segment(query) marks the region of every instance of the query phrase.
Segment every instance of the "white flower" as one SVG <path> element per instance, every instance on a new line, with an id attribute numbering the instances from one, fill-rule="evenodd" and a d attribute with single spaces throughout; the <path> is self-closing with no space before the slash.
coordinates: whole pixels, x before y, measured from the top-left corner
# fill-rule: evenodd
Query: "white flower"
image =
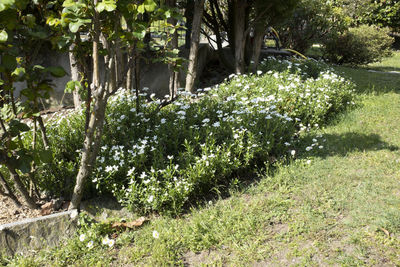
<path id="1" fill-rule="evenodd" d="M 166 121 L 166 119 L 164 118 L 161 119 L 161 124 L 164 124 Z"/>
<path id="2" fill-rule="evenodd" d="M 103 238 L 102 243 L 104 245 L 106 245 L 110 247 L 110 248 L 114 246 L 115 242 L 115 240 L 107 238 L 109 237 L 107 236 Z"/>
<path id="3" fill-rule="evenodd" d="M 130 176 L 134 173 L 135 169 L 135 167 L 131 168 L 128 172 L 127 175 Z"/>
<path id="4" fill-rule="evenodd" d="M 295 150 L 291 150 L 291 152 L 290 152 L 292 156 L 295 156 L 296 152 Z"/>
<path id="5" fill-rule="evenodd" d="M 321 145 L 320 144 L 319 149 L 323 149 L 323 146 Z"/>
<path id="6" fill-rule="evenodd" d="M 82 243 L 86 238 L 86 235 L 85 234 L 81 234 L 79 238 L 79 239 Z"/>
<path id="7" fill-rule="evenodd" d="M 166 157 L 170 160 L 174 159 L 173 158 L 173 155 L 169 156 Z"/>
<path id="8" fill-rule="evenodd" d="M 306 151 L 308 151 L 312 150 L 312 146 L 308 146 L 306 149 Z"/>
<path id="9" fill-rule="evenodd" d="M 306 162 L 309 166 L 311 164 L 311 160 L 307 160 Z"/>
<path id="10" fill-rule="evenodd" d="M 257 75 L 261 75 L 262 73 L 261 69 L 260 71 L 259 69 L 257 72 Z"/>
<path id="11" fill-rule="evenodd" d="M 219 127 L 220 126 L 220 122 L 216 122 L 211 126 L 215 127 Z"/>
<path id="12" fill-rule="evenodd" d="M 205 118 L 205 120 L 204 118 L 202 122 L 205 123 L 207 123 L 211 120 L 207 118 Z"/>
<path id="13" fill-rule="evenodd" d="M 90 249 L 93 247 L 94 243 L 92 240 L 87 243 L 87 247 Z"/>
<path id="14" fill-rule="evenodd" d="M 147 200 L 147 202 L 151 203 L 152 201 L 153 203 L 154 198 L 153 194 L 152 196 L 151 194 Z"/>
<path id="15" fill-rule="evenodd" d="M 108 236 L 107 236 L 102 239 L 102 243 L 103 245 L 107 245 L 109 241 L 110 240 Z"/>
<path id="16" fill-rule="evenodd" d="M 158 239 L 159 237 L 159 233 L 155 230 L 154 229 L 152 236 L 153 234 L 153 238 Z"/>

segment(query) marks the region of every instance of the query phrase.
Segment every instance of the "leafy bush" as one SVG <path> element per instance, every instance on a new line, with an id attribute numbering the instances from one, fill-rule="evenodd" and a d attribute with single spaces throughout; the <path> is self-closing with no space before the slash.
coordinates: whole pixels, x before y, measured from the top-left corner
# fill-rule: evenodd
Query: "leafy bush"
<path id="1" fill-rule="evenodd" d="M 141 107 L 136 107 L 136 97 L 122 89 L 110 99 L 102 144 L 90 182 L 99 193 L 112 193 L 122 203 L 130 209 L 143 212 L 156 211 L 178 214 L 186 203 L 200 199 L 214 190 L 228 185 L 236 176 L 274 158 L 281 158 L 286 156 L 297 134 L 306 129 L 325 122 L 331 116 L 352 103 L 352 84 L 328 70 L 321 73 L 316 79 L 308 77 L 314 75 L 315 69 L 308 74 L 307 64 L 292 65 L 281 73 L 269 71 L 266 75 L 237 76 L 233 75 L 224 83 L 212 89 L 208 88 L 199 91 L 198 95 L 192 95 L 182 92 L 178 100 L 158 111 L 159 100 L 146 100 L 146 91 L 140 95 Z M 50 129 L 52 142 L 58 144 L 53 152 L 57 162 L 42 168 L 43 176 L 58 188 L 63 186 L 63 175 L 72 176 L 79 161 L 79 151 L 82 147 L 83 119 L 82 114 L 75 114 L 54 122 Z M 287 62 L 277 62 L 275 66 L 288 64 Z"/>
<path id="2" fill-rule="evenodd" d="M 324 44 L 325 56 L 331 61 L 338 64 L 342 64 L 347 63 L 357 65 L 367 64 L 380 61 L 385 57 L 390 56 L 391 52 L 390 49 L 394 39 L 388 35 L 389 31 L 387 28 L 382 29 L 372 26 L 363 25 L 356 28 L 351 28 L 345 33 L 331 39 L 327 39 Z"/>
<path id="3" fill-rule="evenodd" d="M 327 38 L 330 38 L 331 33 L 342 32 L 347 26 L 347 21 L 341 8 L 336 7 L 332 1 L 306 0 L 300 0 L 292 16 L 288 16 L 286 20 L 278 29 L 283 46 L 291 48 L 303 53 L 305 53 L 313 44 L 318 43 Z"/>
<path id="4" fill-rule="evenodd" d="M 264 72 L 272 71 L 279 72 L 283 72 L 287 71 L 292 74 L 297 74 L 301 76 L 303 80 L 310 78 L 317 79 L 321 74 L 321 73 L 329 70 L 332 71 L 332 70 L 326 63 L 312 59 L 303 59 L 293 58 L 277 60 L 275 57 L 268 57 L 261 62 L 259 69 Z"/>

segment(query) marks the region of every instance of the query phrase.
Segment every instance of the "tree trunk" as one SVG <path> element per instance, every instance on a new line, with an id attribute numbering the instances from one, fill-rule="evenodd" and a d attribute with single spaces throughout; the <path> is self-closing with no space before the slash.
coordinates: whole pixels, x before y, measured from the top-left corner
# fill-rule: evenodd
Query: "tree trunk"
<path id="1" fill-rule="evenodd" d="M 174 63 L 169 63 L 168 67 L 169 71 L 169 86 L 170 100 L 174 99 L 177 92 L 177 88 L 178 78 L 177 80 L 178 75 L 176 73 L 175 66 L 176 68 L 176 63 L 172 62 Z M 172 39 L 169 45 L 169 49 L 174 49 L 178 48 L 178 35 L 176 30 L 173 34 Z M 176 5 L 176 0 L 166 0 L 166 5 L 171 8 L 174 8 Z M 175 18 L 170 18 L 167 20 L 169 24 L 171 24 L 175 26 L 177 22 Z"/>
<path id="2" fill-rule="evenodd" d="M 31 208 L 32 209 L 38 209 L 38 207 L 33 199 L 29 196 L 29 192 L 27 190 L 25 186 L 22 182 L 19 176 L 14 167 L 10 162 L 6 161 L 6 165 L 9 171 L 11 179 L 15 182 L 15 185 L 17 189 L 20 193 L 27 207 Z"/>
<path id="3" fill-rule="evenodd" d="M 93 76 L 92 87 L 94 106 L 90 116 L 88 127 L 86 132 L 82 156 L 79 169 L 69 209 L 79 209 L 83 193 L 84 185 L 92 170 L 97 154 L 98 148 L 100 144 L 100 138 L 96 138 L 97 136 L 101 136 L 104 121 L 106 104 L 106 92 L 107 88 L 100 86 L 99 60 L 100 29 L 98 12 L 94 9 L 93 24 L 94 29 L 93 48 L 92 56 L 93 60 Z M 97 3 L 97 0 L 94 0 L 94 7 Z M 115 66 L 111 70 L 115 72 Z"/>
<path id="4" fill-rule="evenodd" d="M 264 38 L 264 31 L 260 29 L 256 29 L 254 35 L 252 52 L 250 68 L 251 68 L 251 71 L 255 73 L 257 70 L 257 69 L 259 62 L 262 45 Z"/>
<path id="5" fill-rule="evenodd" d="M 246 8 L 246 0 L 235 0 L 235 17 L 234 24 L 235 34 L 234 38 L 235 42 L 235 72 L 238 74 L 244 74 L 245 64 L 244 60 L 245 50 L 245 43 L 246 39 L 245 32 Z"/>
<path id="6" fill-rule="evenodd" d="M 195 9 L 194 1 L 195 2 L 199 1 L 197 0 L 188 0 L 187 3 L 185 10 L 185 14 L 184 15 L 186 19 L 186 24 L 185 43 L 185 47 L 186 49 L 190 49 L 191 47 L 191 39 L 193 24 Z"/>
<path id="7" fill-rule="evenodd" d="M 22 205 L 19 201 L 15 195 L 12 191 L 10 187 L 1 172 L 0 174 L 0 185 L 2 186 L 3 190 L 0 189 L 0 194 L 2 194 L 5 196 L 10 198 L 18 208 L 22 206 Z"/>
<path id="8" fill-rule="evenodd" d="M 83 194 L 84 184 L 87 178 L 88 178 L 92 171 L 100 144 L 100 138 L 95 137 L 101 137 L 105 115 L 106 101 L 105 99 L 97 99 L 94 109 L 96 111 L 91 113 L 88 130 L 86 134 L 79 171 L 76 179 L 76 183 L 73 194 L 71 202 L 69 209 L 78 209 L 80 205 Z"/>
<path id="9" fill-rule="evenodd" d="M 38 116 L 37 120 L 39 125 L 40 130 L 42 134 L 42 138 L 44 146 L 46 150 L 50 148 L 50 144 L 47 136 L 46 129 L 45 125 L 44 124 L 43 120 L 41 116 Z"/>
<path id="10" fill-rule="evenodd" d="M 192 25 L 191 44 L 189 56 L 188 70 L 186 78 L 186 85 L 185 90 L 188 92 L 194 93 L 194 85 L 197 75 L 197 70 L 198 52 L 200 37 L 201 24 L 205 0 L 196 0 L 194 10 L 193 22 Z"/>
<path id="11" fill-rule="evenodd" d="M 80 81 L 80 78 L 78 62 L 73 51 L 75 44 L 72 44 L 70 47 L 69 58 L 70 62 L 71 76 L 71 80 L 76 81 Z M 81 108 L 82 101 L 81 101 L 79 93 L 78 88 L 75 88 L 74 92 L 73 90 L 73 100 L 75 109 L 77 110 Z"/>

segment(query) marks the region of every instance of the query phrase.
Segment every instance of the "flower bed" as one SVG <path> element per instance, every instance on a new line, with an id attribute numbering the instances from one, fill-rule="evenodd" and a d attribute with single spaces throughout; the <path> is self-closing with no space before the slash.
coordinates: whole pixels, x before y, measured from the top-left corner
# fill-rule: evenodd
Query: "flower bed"
<path id="1" fill-rule="evenodd" d="M 112 193 L 122 203 L 130 209 L 143 212 L 155 211 L 175 214 L 181 212 L 184 205 L 190 201 L 199 199 L 222 186 L 229 185 L 230 181 L 245 171 L 251 170 L 258 164 L 268 163 L 269 159 L 285 157 L 290 150 L 291 144 L 300 131 L 323 124 L 329 118 L 353 103 L 353 84 L 334 73 L 326 68 L 315 78 L 310 77 L 297 63 L 278 62 L 274 65 L 283 67 L 282 72 L 269 71 L 264 74 L 232 76 L 224 83 L 218 86 L 201 90 L 195 95 L 181 94 L 176 101 L 157 112 L 158 100 L 146 101 L 146 91 L 140 95 L 141 105 L 137 113 L 136 97 L 122 89 L 109 101 L 103 143 L 87 190 Z M 40 167 L 43 187 L 50 191 L 63 189 L 68 192 L 75 176 L 79 160 L 79 154 L 83 141 L 84 115 L 76 114 L 67 118 L 61 119 L 49 126 L 49 134 L 54 145 L 55 164 Z M 264 62 L 264 69 L 269 65 Z"/>

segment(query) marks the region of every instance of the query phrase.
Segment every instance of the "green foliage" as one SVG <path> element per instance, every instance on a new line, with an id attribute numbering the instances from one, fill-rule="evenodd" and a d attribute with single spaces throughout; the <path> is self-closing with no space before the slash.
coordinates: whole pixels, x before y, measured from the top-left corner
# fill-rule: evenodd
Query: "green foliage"
<path id="1" fill-rule="evenodd" d="M 379 26 L 382 27 L 390 27 L 393 31 L 400 32 L 400 1 L 396 0 L 387 0 L 385 1 L 372 1 L 368 2 L 365 12 L 361 16 L 361 22 Z"/>
<path id="2" fill-rule="evenodd" d="M 287 17 L 286 21 L 278 28 L 283 46 L 291 48 L 303 53 L 315 43 L 318 43 L 325 39 L 331 38 L 331 35 L 344 30 L 347 26 L 349 21 L 347 21 L 342 9 L 334 6 L 332 2 L 328 1 L 310 0 L 301 0 L 300 2 L 293 12 L 293 16 Z"/>
<path id="3" fill-rule="evenodd" d="M 324 64 L 306 62 L 301 64 L 284 61 L 271 63 L 272 59 L 262 64 L 266 69 L 273 64 L 283 66 L 281 73 L 271 71 L 264 75 L 244 76 L 232 76 L 231 80 L 213 89 L 208 88 L 200 90 L 197 97 L 183 93 L 176 102 L 156 112 L 160 100 L 146 101 L 146 90 L 140 94 L 140 113 L 137 114 L 136 97 L 122 90 L 110 99 L 102 144 L 91 179 L 98 192 L 114 194 L 123 204 L 133 210 L 144 212 L 155 211 L 176 214 L 182 211 L 185 204 L 194 202 L 213 192 L 225 191 L 231 180 L 269 159 L 285 157 L 293 143 L 295 136 L 301 131 L 324 124 L 327 120 L 353 102 L 352 85 L 326 68 Z M 49 135 L 53 143 L 57 144 L 53 151 L 55 163 L 43 167 L 43 183 L 52 176 L 47 185 L 56 185 L 58 189 L 64 186 L 60 178 L 64 175 L 73 176 L 82 146 L 83 126 L 84 121 L 82 115 L 76 113 L 49 125 Z M 315 71 L 319 68 L 324 71 Z"/>
<path id="4" fill-rule="evenodd" d="M 34 177 L 34 166 L 42 166 L 52 161 L 52 154 L 47 147 L 38 144 L 37 139 L 42 136 L 36 131 L 36 140 L 28 143 L 22 137 L 32 134 L 33 129 L 39 127 L 37 122 L 40 118 L 39 102 L 44 99 L 49 99 L 50 93 L 53 89 L 53 85 L 48 78 L 50 75 L 57 78 L 62 77 L 66 74 L 65 70 L 56 66 L 45 67 L 34 64 L 42 48 L 47 45 L 50 40 L 50 29 L 46 26 L 43 16 L 51 7 L 46 1 L 7 0 L 0 3 L 0 54 L 1 58 L 0 71 L 2 77 L 0 90 L 2 107 L 0 116 L 1 126 L 1 138 L 0 142 L 1 160 L 1 172 L 8 179 L 7 171 L 14 173 L 15 181 L 7 181 L 12 185 L 17 179 L 22 181 L 18 189 L 23 196 L 25 201 L 33 203 L 23 192 L 25 190 L 24 185 L 28 184 L 28 177 Z M 15 85 L 18 81 L 24 86 L 20 91 L 20 98 L 16 99 Z M 24 101 L 19 100 L 23 97 Z"/>
<path id="5" fill-rule="evenodd" d="M 379 61 L 391 54 L 391 50 L 390 49 L 394 39 L 388 36 L 389 29 L 382 29 L 372 26 L 363 25 L 356 28 L 351 28 L 346 32 L 334 38 L 326 40 L 324 43 L 325 49 L 325 56 L 331 61 L 335 63 L 342 64 L 346 63 L 356 65 L 361 65 Z"/>
<path id="6" fill-rule="evenodd" d="M 264 72 L 272 71 L 279 72 L 283 72 L 287 71 L 292 74 L 297 74 L 301 76 L 303 80 L 311 78 L 316 79 L 319 77 L 322 72 L 332 71 L 331 67 L 322 61 L 318 61 L 313 59 L 300 59 L 294 58 L 278 60 L 274 57 L 269 57 L 264 59 L 260 65 L 259 69 Z"/>

